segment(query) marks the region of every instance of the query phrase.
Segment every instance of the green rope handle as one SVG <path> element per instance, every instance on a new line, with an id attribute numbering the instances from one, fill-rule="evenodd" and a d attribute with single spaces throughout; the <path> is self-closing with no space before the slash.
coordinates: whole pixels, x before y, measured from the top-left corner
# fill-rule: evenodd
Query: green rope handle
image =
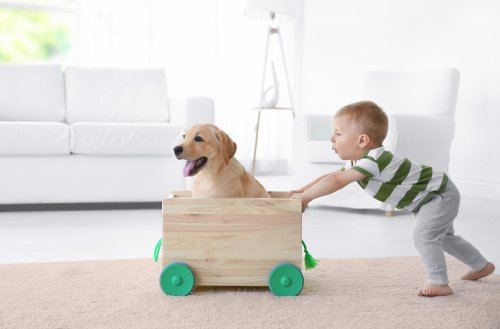
<path id="1" fill-rule="evenodd" d="M 306 270 L 308 270 L 316 267 L 319 262 L 319 261 L 314 258 L 308 251 L 307 247 L 304 241 L 302 239 L 302 243 L 304 250 L 304 262 Z"/>
<path id="2" fill-rule="evenodd" d="M 158 260 L 160 250 L 162 243 L 162 238 L 160 238 L 156 244 L 154 251 L 154 261 L 157 262 Z"/>

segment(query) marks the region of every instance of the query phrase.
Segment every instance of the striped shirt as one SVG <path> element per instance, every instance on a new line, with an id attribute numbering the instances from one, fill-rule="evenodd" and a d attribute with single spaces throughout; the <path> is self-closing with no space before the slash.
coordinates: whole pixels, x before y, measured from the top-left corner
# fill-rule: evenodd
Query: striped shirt
<path id="1" fill-rule="evenodd" d="M 368 152 L 368 154 L 358 160 L 347 165 L 346 169 L 351 168 L 367 176 L 365 179 L 358 181 L 358 184 L 371 196 L 380 201 L 391 205 L 399 209 L 407 209 L 411 211 L 425 203 L 435 195 L 441 193 L 445 188 L 448 181 L 447 175 L 443 172 L 434 170 L 430 167 L 414 163 L 405 158 L 397 156 L 386 150 L 382 146 Z"/>

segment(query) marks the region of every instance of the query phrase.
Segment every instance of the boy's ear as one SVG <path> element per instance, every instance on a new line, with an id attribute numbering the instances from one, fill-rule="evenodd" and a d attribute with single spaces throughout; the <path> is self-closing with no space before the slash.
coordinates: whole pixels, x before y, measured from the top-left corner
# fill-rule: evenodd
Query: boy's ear
<path id="1" fill-rule="evenodd" d="M 370 137 L 366 134 L 361 134 L 358 138 L 358 144 L 360 148 L 363 148 L 368 146 L 370 141 Z"/>

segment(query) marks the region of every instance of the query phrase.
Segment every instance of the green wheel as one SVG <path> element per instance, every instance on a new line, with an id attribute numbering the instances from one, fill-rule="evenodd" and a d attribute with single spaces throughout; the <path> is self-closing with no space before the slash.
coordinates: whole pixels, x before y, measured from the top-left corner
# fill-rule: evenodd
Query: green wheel
<path id="1" fill-rule="evenodd" d="M 294 265 L 287 263 L 283 263 L 273 268 L 270 273 L 268 282 L 269 284 L 269 288 L 274 295 L 279 296 L 294 296 L 298 295 L 301 291 L 303 287 L 304 281 L 303 276 L 301 270 Z"/>
<path id="2" fill-rule="evenodd" d="M 161 288 L 166 295 L 175 296 L 185 296 L 189 294 L 192 290 L 194 286 L 194 275 L 192 271 L 187 264 L 183 263 L 176 262 L 168 265 L 163 269 L 160 275 L 160 284 Z"/>

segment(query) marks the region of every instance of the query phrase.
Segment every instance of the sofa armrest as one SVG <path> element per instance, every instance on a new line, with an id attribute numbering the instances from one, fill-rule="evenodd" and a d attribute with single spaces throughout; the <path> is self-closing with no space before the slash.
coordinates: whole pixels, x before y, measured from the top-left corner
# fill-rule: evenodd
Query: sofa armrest
<path id="1" fill-rule="evenodd" d="M 169 98 L 170 119 L 170 123 L 182 126 L 183 127 L 188 128 L 197 123 L 214 123 L 214 103 L 212 99 L 207 97 L 191 97 L 187 98 Z"/>

